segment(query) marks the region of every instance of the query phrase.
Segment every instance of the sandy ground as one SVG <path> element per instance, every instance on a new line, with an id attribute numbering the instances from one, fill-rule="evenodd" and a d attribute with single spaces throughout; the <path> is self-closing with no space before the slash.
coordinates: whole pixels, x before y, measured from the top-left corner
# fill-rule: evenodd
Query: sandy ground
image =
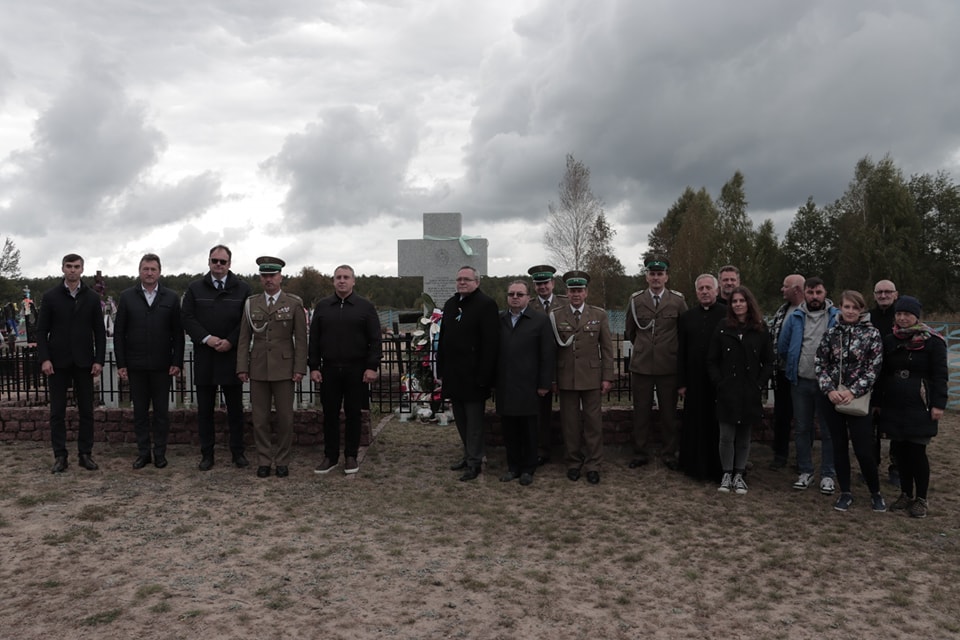
<path id="1" fill-rule="evenodd" d="M 197 472 L 198 452 L 180 445 L 168 452 L 169 468 L 132 470 L 133 448 L 98 444 L 94 452 L 101 471 L 80 470 L 73 455 L 68 473 L 50 475 L 51 456 L 46 445 L 13 442 L 0 447 L 0 638 L 519 638 L 667 638 L 960 637 L 960 487 L 958 418 L 950 413 L 930 449 L 934 480 L 927 520 L 870 512 L 866 487 L 855 485 L 855 506 L 845 514 L 833 511 L 831 497 L 791 489 L 793 473 L 768 471 L 769 448 L 755 445 L 747 496 L 727 495 L 658 466 L 629 471 L 627 452 L 608 448 L 601 485 L 568 482 L 559 464 L 541 469 L 531 487 L 497 481 L 504 468 L 503 449 L 490 449 L 487 469 L 478 481 L 462 484 L 448 467 L 460 451 L 455 428 L 383 420 L 356 476 L 313 474 L 317 451 L 298 449 L 288 478 L 256 479 L 252 470 L 232 469 L 223 450 L 213 471 Z M 898 494 L 887 486 L 888 503 Z"/>

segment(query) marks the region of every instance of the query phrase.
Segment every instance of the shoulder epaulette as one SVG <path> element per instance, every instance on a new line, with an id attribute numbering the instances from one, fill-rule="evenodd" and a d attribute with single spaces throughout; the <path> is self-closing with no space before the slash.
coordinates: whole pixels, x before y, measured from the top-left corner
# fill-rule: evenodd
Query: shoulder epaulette
<path id="1" fill-rule="evenodd" d="M 680 297 L 680 298 L 684 298 L 684 294 L 682 292 L 675 290 L 670 289 L 669 291 L 674 294 Z"/>

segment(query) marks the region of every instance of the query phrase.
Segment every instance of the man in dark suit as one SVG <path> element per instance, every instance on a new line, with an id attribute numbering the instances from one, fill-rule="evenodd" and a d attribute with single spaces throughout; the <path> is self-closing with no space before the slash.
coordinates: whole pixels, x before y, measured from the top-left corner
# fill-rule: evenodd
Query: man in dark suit
<path id="1" fill-rule="evenodd" d="M 189 285 L 182 302 L 182 325 L 193 341 L 194 353 L 194 377 L 197 393 L 197 416 L 201 453 L 200 470 L 206 471 L 214 466 L 214 449 L 215 445 L 214 410 L 219 386 L 225 400 L 229 430 L 229 444 L 233 463 L 241 469 L 249 464 L 245 456 L 242 386 L 236 375 L 237 350 L 244 305 L 251 292 L 250 286 L 230 271 L 232 256 L 230 249 L 223 245 L 216 245 L 210 250 L 208 258 L 209 270 L 205 276 Z"/>
<path id="2" fill-rule="evenodd" d="M 166 452 L 169 429 L 168 415 L 170 378 L 180 374 L 183 362 L 185 340 L 180 317 L 180 303 L 178 295 L 158 282 L 161 271 L 160 258 L 155 254 L 148 253 L 142 257 L 139 266 L 139 284 L 124 291 L 120 295 L 115 323 L 114 342 L 119 378 L 129 381 L 134 413 L 134 427 L 139 454 L 133 463 L 133 469 L 140 469 L 151 462 L 151 430 L 153 435 L 152 461 L 158 469 L 167 467 Z M 153 407 L 153 428 L 151 429 L 150 410 L 151 403 Z"/>
<path id="3" fill-rule="evenodd" d="M 530 307 L 547 315 L 553 311 L 569 303 L 568 296 L 554 293 L 556 268 L 549 265 L 536 265 L 527 270 L 534 283 L 536 295 L 532 296 L 530 302 Z M 552 389 L 539 400 L 537 439 L 538 437 L 538 466 L 542 466 L 550 461 L 553 446 L 552 429 L 553 405 L 553 394 Z"/>
<path id="4" fill-rule="evenodd" d="M 281 291 L 281 270 L 285 263 L 279 258 L 263 256 L 257 259 L 264 293 L 251 296 L 246 303 L 240 333 L 236 368 L 238 378 L 243 382 L 250 382 L 253 428 L 258 457 L 257 476 L 263 478 L 270 476 L 272 462 L 275 466 L 277 478 L 289 476 L 289 461 L 293 438 L 293 407 L 295 386 L 307 372 L 307 331 L 305 311 L 300 297 Z M 275 454 L 272 447 L 271 402 L 276 408 L 276 426 L 277 444 Z"/>
<path id="5" fill-rule="evenodd" d="M 72 383 L 79 412 L 78 462 L 81 467 L 91 471 L 99 468 L 91 456 L 93 444 L 93 411 L 94 377 L 100 376 L 104 362 L 106 339 L 100 297 L 81 281 L 84 265 L 83 258 L 76 254 L 68 254 L 62 258 L 63 283 L 49 290 L 42 296 L 37 329 L 37 349 L 42 371 L 49 379 L 51 440 L 55 461 L 51 472 L 60 473 L 68 468 L 68 456 L 66 446 L 66 402 L 68 386 Z"/>
<path id="6" fill-rule="evenodd" d="M 611 333 L 605 309 L 585 304 L 588 292 L 589 275 L 581 271 L 569 271 L 564 276 L 570 303 L 552 312 L 551 323 L 559 349 L 557 356 L 556 386 L 559 393 L 561 423 L 565 447 L 565 461 L 568 479 L 576 482 L 584 471 L 590 484 L 600 483 L 600 468 L 602 457 L 603 435 L 601 406 L 602 396 L 611 390 L 614 373 L 614 359 Z"/>
<path id="7" fill-rule="evenodd" d="M 369 385 L 377 379 L 381 356 L 381 329 L 378 315 L 372 303 L 354 292 L 355 276 L 353 268 L 348 265 L 341 265 L 335 268 L 333 279 L 335 292 L 317 303 L 311 323 L 308 365 L 312 382 L 320 385 L 324 427 L 324 458 L 316 468 L 314 473 L 327 474 L 337 466 L 340 453 L 340 411 L 342 405 L 345 417 L 344 474 L 353 474 L 359 471 L 358 458 L 361 430 L 361 413 Z"/>
<path id="8" fill-rule="evenodd" d="M 645 263 L 648 288 L 632 294 L 626 309 L 624 338 L 632 343 L 630 363 L 634 418 L 633 436 L 635 456 L 628 466 L 635 468 L 647 463 L 649 459 L 649 435 L 653 417 L 652 409 L 655 390 L 658 402 L 661 431 L 664 443 L 661 455 L 664 463 L 669 469 L 678 470 L 678 437 L 676 414 L 678 395 L 677 369 L 678 365 L 678 323 L 680 315 L 688 309 L 683 295 L 667 288 L 669 262 L 665 258 L 652 258 Z"/>
<path id="9" fill-rule="evenodd" d="M 479 289 L 479 274 L 473 267 L 465 266 L 458 270 L 456 281 L 457 293 L 445 302 L 437 352 L 437 369 L 444 397 L 450 399 L 456 424 L 463 446 L 463 458 L 451 466 L 451 470 L 464 470 L 459 480 L 468 481 L 479 477 L 484 455 L 483 424 L 485 403 L 495 382 L 499 337 L 499 312 L 496 303 Z"/>
<path id="10" fill-rule="evenodd" d="M 496 386 L 496 409 L 501 418 L 501 425 L 506 447 L 508 470 L 500 479 L 506 482 L 518 478 L 522 485 L 531 485 L 537 464 L 537 418 L 540 400 L 548 394 L 554 378 L 556 345 L 548 317 L 529 308 L 530 297 L 527 283 L 518 279 L 508 285 L 507 300 L 508 309 L 500 314 L 500 339 Z"/>

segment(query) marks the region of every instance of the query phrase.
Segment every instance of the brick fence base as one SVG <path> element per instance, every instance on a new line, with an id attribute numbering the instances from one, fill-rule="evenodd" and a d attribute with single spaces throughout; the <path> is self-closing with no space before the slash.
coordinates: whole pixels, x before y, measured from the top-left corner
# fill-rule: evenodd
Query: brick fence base
<path id="1" fill-rule="evenodd" d="M 50 442 L 49 420 L 49 409 L 45 407 L 0 407 L 0 441 L 29 440 Z M 99 408 L 94 411 L 94 439 L 98 442 L 121 443 L 136 443 L 133 425 L 133 410 Z M 314 446 L 323 443 L 322 410 L 299 410 L 294 412 L 294 445 Z M 169 444 L 191 444 L 199 446 L 196 411 L 191 409 L 173 409 L 169 411 L 170 419 Z M 226 443 L 227 433 L 226 411 L 222 409 L 214 411 L 214 419 L 218 443 Z M 78 425 L 78 413 L 76 408 L 68 408 L 66 417 L 68 442 L 76 440 Z M 361 446 L 368 446 L 372 440 L 370 414 L 363 410 L 361 420 Z M 245 412 L 245 432 L 247 445 L 253 447 L 251 412 Z M 343 430 L 341 413 L 341 435 Z"/>

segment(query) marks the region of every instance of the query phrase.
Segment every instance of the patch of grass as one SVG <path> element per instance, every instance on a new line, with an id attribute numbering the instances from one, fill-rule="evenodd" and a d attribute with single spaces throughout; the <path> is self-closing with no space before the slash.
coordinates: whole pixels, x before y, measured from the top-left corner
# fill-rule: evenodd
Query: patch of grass
<path id="1" fill-rule="evenodd" d="M 122 609 L 117 608 L 94 614 L 82 619 L 80 623 L 85 626 L 98 626 L 113 623 L 122 613 Z"/>
<path id="2" fill-rule="evenodd" d="M 49 579 L 40 583 L 39 582 L 39 586 L 44 589 L 52 589 L 60 587 L 63 583 L 58 580 Z"/>
<path id="3" fill-rule="evenodd" d="M 179 525 L 173 529 L 172 529 L 171 533 L 175 535 L 184 535 L 193 531 L 197 528 L 193 525 L 182 524 L 184 525 Z"/>
<path id="4" fill-rule="evenodd" d="M 192 609 L 194 610 L 189 610 L 181 614 L 178 618 L 180 620 L 187 620 L 205 615 L 203 611 L 198 609 Z"/>
<path id="5" fill-rule="evenodd" d="M 466 589 L 472 591 L 484 591 L 490 588 L 488 584 L 478 579 L 471 576 L 466 576 L 457 581 Z"/>
<path id="6" fill-rule="evenodd" d="M 163 586 L 156 584 L 150 584 L 139 587 L 135 593 L 135 599 L 140 600 L 146 599 L 148 597 L 155 594 L 164 592 Z"/>
<path id="7" fill-rule="evenodd" d="M 262 555 L 261 557 L 265 560 L 270 561 L 276 561 L 281 559 L 286 556 L 296 552 L 295 548 L 288 546 L 276 546 Z"/>
<path id="8" fill-rule="evenodd" d="M 88 542 L 93 541 L 101 537 L 101 533 L 90 527 L 83 526 L 79 527 L 73 527 L 61 533 L 51 533 L 44 535 L 43 540 L 44 544 L 53 545 L 66 544 L 77 541 L 84 541 Z"/>
<path id="9" fill-rule="evenodd" d="M 171 609 L 171 605 L 165 600 L 164 600 L 151 606 L 149 610 L 154 613 L 168 613 Z"/>
<path id="10" fill-rule="evenodd" d="M 49 491 L 38 494 L 19 496 L 15 502 L 18 506 L 27 508 L 47 503 L 62 501 L 65 497 L 65 493 L 58 491 Z"/>
<path id="11" fill-rule="evenodd" d="M 117 509 L 112 505 L 85 505 L 76 516 L 78 520 L 94 522 L 101 522 L 115 515 Z"/>
<path id="12" fill-rule="evenodd" d="M 283 610 L 289 608 L 294 604 L 292 600 L 285 595 L 282 594 L 268 601 L 265 606 L 270 609 L 275 610 Z"/>

